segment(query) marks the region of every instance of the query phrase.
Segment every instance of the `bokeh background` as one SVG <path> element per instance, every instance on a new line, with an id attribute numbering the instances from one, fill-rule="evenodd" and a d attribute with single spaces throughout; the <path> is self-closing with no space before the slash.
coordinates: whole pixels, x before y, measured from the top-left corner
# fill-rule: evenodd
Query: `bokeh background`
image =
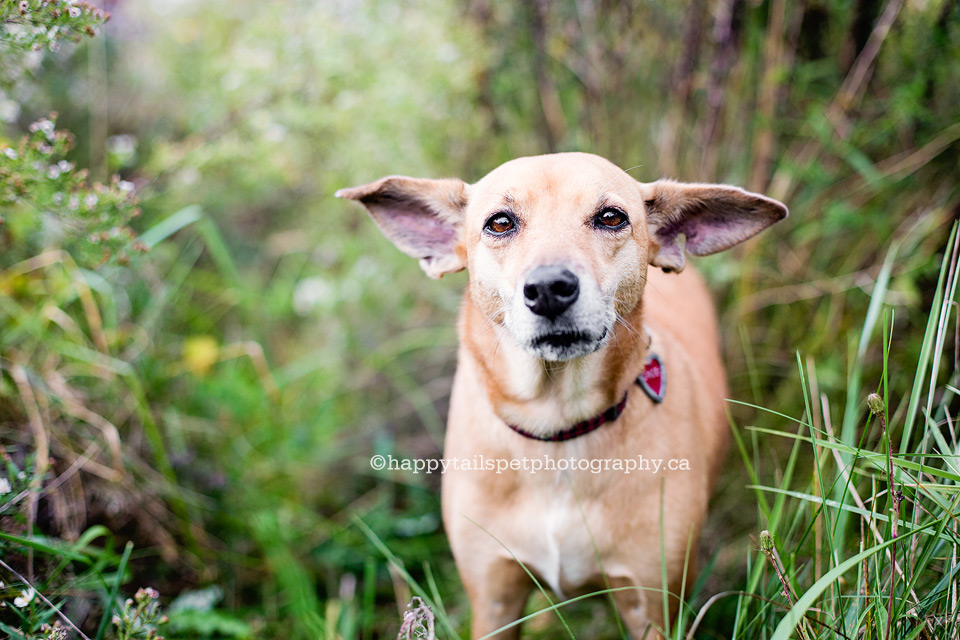
<path id="1" fill-rule="evenodd" d="M 91 637 L 118 632 L 100 619 L 112 598 L 152 586 L 171 618 L 166 637 L 394 638 L 406 603 L 422 588 L 437 612 L 442 638 L 465 632 L 469 611 L 439 522 L 439 476 L 371 471 L 369 456 L 439 457 L 455 353 L 455 317 L 466 274 L 430 281 L 383 237 L 359 207 L 334 199 L 333 191 L 391 174 L 475 179 L 515 156 L 570 150 L 598 152 L 646 182 L 661 177 L 741 185 L 787 202 L 791 217 L 729 254 L 694 260 L 717 294 L 730 386 L 732 424 L 744 435 L 727 460 L 700 557 L 705 570 L 690 602 L 694 612 L 715 592 L 742 590 L 759 562 L 757 535 L 771 520 L 747 485 L 790 479 L 793 441 L 743 428 L 750 425 L 796 433 L 800 419 L 876 448 L 883 433 L 864 429 L 866 394 L 883 386 L 894 424 L 907 413 L 952 223 L 960 210 L 960 23 L 957 4 L 946 0 L 694 0 L 690 2 L 590 0 L 319 0 L 116 0 L 94 3 L 112 14 L 92 38 L 18 51 L 17 3 L 4 0 L 6 48 L 0 49 L 0 146 L 15 149 L 32 124 L 56 111 L 56 127 L 76 137 L 64 160 L 120 194 L 134 192 L 141 215 L 125 220 L 147 252 L 107 259 L 98 248 L 106 239 L 65 218 L 41 177 L 26 186 L 42 194 L 0 203 L 0 436 L 11 487 L 0 503 L 0 554 Z M 760 604 L 753 633 L 743 636 L 742 601 L 733 595 L 710 606 L 697 637 L 766 637 L 783 610 Z M 797 584 L 814 581 L 815 514 L 801 504 L 789 508 L 796 545 L 789 564 Z M 30 611 L 12 606 L 17 578 L 0 568 L 3 624 L 33 638 L 56 617 L 37 600 Z M 619 637 L 605 598 L 572 606 L 569 618 L 577 637 Z M 526 625 L 533 637 L 557 637 L 557 619 L 545 614 Z M 780 585 L 771 571 L 751 588 L 769 601 L 777 601 Z M 87 215 L 113 224 L 133 203 L 102 212 L 103 194 Z M 862 537 L 855 522 L 838 537 L 840 552 L 855 552 Z M 949 374 L 955 361 L 950 327 L 940 368 Z M 801 461 L 807 487 L 817 465 Z M 0 180 L 15 182 L 10 156 Z"/>

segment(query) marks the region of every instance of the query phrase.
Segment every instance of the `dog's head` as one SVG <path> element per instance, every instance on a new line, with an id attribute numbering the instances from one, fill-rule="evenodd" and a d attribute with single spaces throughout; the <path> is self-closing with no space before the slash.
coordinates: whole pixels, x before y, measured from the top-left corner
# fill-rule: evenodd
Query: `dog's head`
<path id="1" fill-rule="evenodd" d="M 515 159 L 502 165 L 471 186 L 457 179 L 433 180 L 391 176 L 366 185 L 338 191 L 336 195 L 364 203 L 381 230 L 404 252 L 418 259 L 425 272 L 433 278 L 468 268 L 471 298 L 495 322 L 503 325 L 518 345 L 532 355 L 543 360 L 569 360 L 597 351 L 611 334 L 618 316 L 626 315 L 640 303 L 648 264 L 670 272 L 684 269 L 684 250 L 694 255 L 713 254 L 745 240 L 787 216 L 787 208 L 778 201 L 726 185 L 681 183 L 665 180 L 644 184 L 598 156 L 578 152 Z"/>

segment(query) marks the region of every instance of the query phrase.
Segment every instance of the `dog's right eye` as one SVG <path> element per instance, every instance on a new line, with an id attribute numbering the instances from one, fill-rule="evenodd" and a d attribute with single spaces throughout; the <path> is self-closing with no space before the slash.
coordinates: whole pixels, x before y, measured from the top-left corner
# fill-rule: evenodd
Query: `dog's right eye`
<path id="1" fill-rule="evenodd" d="M 486 222 L 484 226 L 484 231 L 490 235 L 495 236 L 503 236 L 514 230 L 516 226 L 514 219 L 509 215 L 503 212 L 492 215 Z"/>

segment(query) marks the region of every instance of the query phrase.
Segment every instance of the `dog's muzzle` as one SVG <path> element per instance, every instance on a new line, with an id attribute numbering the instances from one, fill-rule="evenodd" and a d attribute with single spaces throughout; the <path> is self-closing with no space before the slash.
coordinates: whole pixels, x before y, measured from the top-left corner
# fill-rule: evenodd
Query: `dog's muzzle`
<path id="1" fill-rule="evenodd" d="M 607 337 L 611 319 L 603 306 L 600 291 L 591 281 L 576 273 L 573 267 L 562 263 L 539 265 L 531 270 L 524 280 L 521 290 L 515 294 L 514 314 L 508 314 L 507 324 L 517 343 L 534 356 L 551 361 L 565 360 L 586 355 L 600 348 Z"/>

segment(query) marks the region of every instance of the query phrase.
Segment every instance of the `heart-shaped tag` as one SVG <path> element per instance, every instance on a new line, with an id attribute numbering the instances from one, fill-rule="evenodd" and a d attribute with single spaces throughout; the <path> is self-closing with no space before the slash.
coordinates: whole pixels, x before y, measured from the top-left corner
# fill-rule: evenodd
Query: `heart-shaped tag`
<path id="1" fill-rule="evenodd" d="M 647 358 L 642 373 L 637 377 L 636 382 L 647 394 L 654 402 L 658 403 L 662 402 L 665 395 L 666 382 L 665 369 L 659 356 L 654 353 L 650 353 Z"/>

